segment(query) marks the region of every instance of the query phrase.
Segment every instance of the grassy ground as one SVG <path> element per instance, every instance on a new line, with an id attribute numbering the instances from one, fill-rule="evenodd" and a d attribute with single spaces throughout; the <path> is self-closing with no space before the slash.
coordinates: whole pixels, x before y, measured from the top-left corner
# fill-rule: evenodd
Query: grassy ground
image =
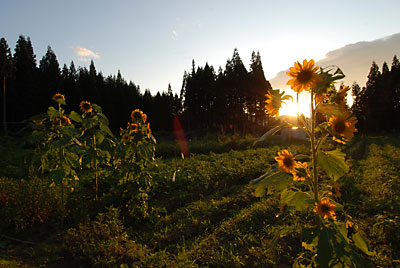
<path id="1" fill-rule="evenodd" d="M 308 214 L 287 212 L 281 207 L 277 196 L 254 198 L 247 183 L 269 169 L 276 162 L 273 158 L 284 146 L 276 145 L 265 148 L 245 149 L 246 145 L 241 151 L 217 152 L 195 155 L 188 158 L 169 158 L 165 160 L 157 160 L 157 167 L 152 168 L 151 173 L 156 183 L 148 202 L 154 213 L 139 224 L 121 220 L 120 214 L 105 211 L 102 217 L 81 220 L 81 224 L 70 220 L 62 226 L 58 224 L 39 224 L 23 232 L 2 229 L 0 243 L 0 267 L 86 267 L 95 265 L 99 267 L 120 267 L 120 263 L 129 263 L 134 267 L 290 267 L 298 255 L 303 252 L 300 229 L 310 221 Z M 377 267 L 396 267 L 400 265 L 400 213 L 398 208 L 400 204 L 400 139 L 395 136 L 379 137 L 359 137 L 350 144 L 341 148 L 347 152 L 351 168 L 349 173 L 339 181 L 341 196 L 340 200 L 359 228 L 366 233 L 376 254 L 371 259 Z M 2 177 L 17 177 L 23 150 L 15 145 L 2 146 Z M 289 145 L 290 152 L 303 154 L 308 152 L 308 144 Z M 7 150 L 16 151 L 10 158 L 3 155 Z"/>

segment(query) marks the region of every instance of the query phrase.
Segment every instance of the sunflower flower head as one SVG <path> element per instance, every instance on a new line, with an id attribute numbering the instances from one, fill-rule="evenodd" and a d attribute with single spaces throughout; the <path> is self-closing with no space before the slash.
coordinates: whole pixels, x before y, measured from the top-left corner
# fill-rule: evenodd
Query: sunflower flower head
<path id="1" fill-rule="evenodd" d="M 143 112 L 138 109 L 136 109 L 132 111 L 131 116 L 132 121 L 137 122 L 141 119 L 144 123 L 146 121 L 147 117 L 147 115 L 143 113 Z"/>
<path id="2" fill-rule="evenodd" d="M 65 105 L 65 96 L 59 93 L 57 93 L 53 95 L 52 100 L 53 100 L 59 104 L 61 104 Z"/>
<path id="3" fill-rule="evenodd" d="M 266 107 L 268 113 L 273 116 L 279 116 L 279 110 L 284 102 L 284 100 L 289 100 L 287 99 L 293 98 L 289 95 L 284 95 L 285 91 L 284 90 L 281 94 L 279 89 L 273 90 L 275 89 L 271 89 L 265 96 L 267 98 L 265 102 L 266 103 L 265 107 Z"/>
<path id="4" fill-rule="evenodd" d="M 303 162 L 305 163 L 298 163 L 298 169 L 297 167 L 293 173 L 292 172 L 293 176 L 293 180 L 296 181 L 305 181 L 306 179 L 306 177 L 310 177 L 310 175 L 307 169 L 307 162 Z"/>
<path id="5" fill-rule="evenodd" d="M 280 170 L 288 173 L 292 173 L 295 172 L 295 169 L 298 165 L 293 156 L 288 150 L 283 150 L 280 152 L 278 152 L 278 156 L 274 158 L 278 163 Z"/>
<path id="6" fill-rule="evenodd" d="M 328 124 L 329 124 L 332 130 L 332 134 L 334 135 L 333 140 L 335 140 L 340 143 L 346 143 L 346 141 L 350 141 L 353 137 L 354 136 L 354 132 L 357 132 L 357 129 L 355 127 L 356 123 L 358 122 L 356 118 L 349 113 L 345 112 L 338 116 L 332 116 L 329 120 Z"/>
<path id="7" fill-rule="evenodd" d="M 135 123 L 128 123 L 128 127 L 130 131 L 134 133 L 138 131 L 138 125 Z"/>
<path id="8" fill-rule="evenodd" d="M 293 90 L 298 93 L 302 92 L 304 90 L 308 91 L 310 88 L 314 87 L 315 83 L 319 82 L 321 79 L 317 73 L 316 73 L 319 68 L 318 66 L 314 66 L 316 61 L 312 60 L 308 61 L 303 59 L 303 64 L 301 64 L 297 61 L 294 65 L 294 67 L 290 67 L 289 71 L 287 73 L 288 76 L 292 77 L 287 83 L 287 85 L 290 85 Z"/>
<path id="9" fill-rule="evenodd" d="M 80 105 L 80 109 L 82 112 L 86 114 L 87 113 L 91 113 L 93 110 L 91 103 L 87 101 L 81 101 Z"/>
<path id="10" fill-rule="evenodd" d="M 146 131 L 149 138 L 151 134 L 150 123 L 147 123 L 146 127 Z"/>
<path id="11" fill-rule="evenodd" d="M 122 137 L 122 141 L 124 142 L 126 142 L 130 141 L 131 137 L 130 135 L 126 133 L 126 135 L 125 133 Z"/>
<path id="12" fill-rule="evenodd" d="M 63 126 L 67 126 L 71 125 L 71 121 L 68 117 L 64 116 L 62 116 L 60 120 L 61 120 L 61 125 Z"/>
<path id="13" fill-rule="evenodd" d="M 315 203 L 314 212 L 320 215 L 322 218 L 326 219 L 331 218 L 334 220 L 336 220 L 336 216 L 335 211 L 336 205 L 332 203 L 330 203 L 329 199 L 324 199 L 322 200 L 321 200 L 317 203 Z"/>
<path id="14" fill-rule="evenodd" d="M 349 86 L 345 86 L 341 88 L 340 89 L 337 93 L 335 97 L 335 101 L 338 105 L 341 112 L 345 112 L 346 111 L 345 104 L 346 104 L 345 99 L 347 95 L 347 91 L 351 88 L 347 87 Z"/>
<path id="15" fill-rule="evenodd" d="M 315 103 L 322 103 L 324 101 L 325 97 L 324 95 L 320 95 L 316 94 L 315 97 Z"/>

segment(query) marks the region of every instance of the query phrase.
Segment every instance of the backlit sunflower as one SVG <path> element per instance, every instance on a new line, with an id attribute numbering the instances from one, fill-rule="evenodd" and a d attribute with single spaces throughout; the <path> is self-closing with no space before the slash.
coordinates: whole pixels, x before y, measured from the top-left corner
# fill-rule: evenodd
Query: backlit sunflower
<path id="1" fill-rule="evenodd" d="M 127 142 L 131 139 L 131 136 L 128 134 L 124 134 L 122 137 L 122 141 Z"/>
<path id="2" fill-rule="evenodd" d="M 307 162 L 303 162 L 305 163 L 298 164 L 298 168 L 303 169 L 304 169 L 304 172 L 300 171 L 299 173 L 299 171 L 295 169 L 296 170 L 292 173 L 293 175 L 293 180 L 296 181 L 305 181 L 306 177 L 310 177 L 310 175 L 308 171 L 307 170 Z"/>
<path id="3" fill-rule="evenodd" d="M 129 123 L 129 130 L 132 132 L 137 132 L 138 128 L 138 125 L 135 123 Z"/>
<path id="4" fill-rule="evenodd" d="M 92 106 L 90 102 L 86 101 L 81 101 L 80 106 L 80 110 L 84 113 L 91 113 L 93 109 L 92 110 Z"/>
<path id="5" fill-rule="evenodd" d="M 60 118 L 61 122 L 61 125 L 66 126 L 72 125 L 71 124 L 71 122 L 69 118 L 65 116 L 64 116 Z"/>
<path id="6" fill-rule="evenodd" d="M 323 218 L 326 219 L 331 218 L 336 221 L 336 217 L 335 210 L 336 205 L 332 203 L 332 205 L 329 200 L 330 199 L 324 199 L 322 200 L 321 200 L 317 203 L 315 203 L 314 212 L 318 214 Z"/>
<path id="7" fill-rule="evenodd" d="M 281 96 L 278 91 L 278 94 L 277 95 L 274 91 L 270 91 L 266 94 L 267 100 L 265 101 L 266 105 L 266 108 L 268 113 L 273 116 L 279 116 L 279 109 L 281 108 L 282 104 Z"/>
<path id="8" fill-rule="evenodd" d="M 278 163 L 281 170 L 288 173 L 292 173 L 295 172 L 295 169 L 298 165 L 293 156 L 288 150 L 283 150 L 280 152 L 278 152 L 278 156 L 274 158 Z"/>
<path id="9" fill-rule="evenodd" d="M 356 118 L 349 113 L 345 112 L 338 116 L 332 116 L 329 120 L 329 126 L 330 124 L 332 131 L 333 136 L 334 134 L 333 140 L 335 140 L 340 143 L 345 143 L 346 141 L 350 141 L 353 137 L 354 136 L 354 132 L 358 132 L 354 125 L 358 122 Z"/>
<path id="10" fill-rule="evenodd" d="M 315 103 L 322 103 L 325 97 L 324 95 L 317 95 L 319 94 L 315 95 Z"/>
<path id="11" fill-rule="evenodd" d="M 147 118 L 147 115 L 143 113 L 143 112 L 138 109 L 135 109 L 133 112 L 132 110 L 131 117 L 133 121 L 139 121 L 137 120 L 142 119 L 144 123 L 145 122 Z"/>
<path id="12" fill-rule="evenodd" d="M 340 111 L 342 112 L 346 111 L 345 104 L 345 98 L 347 94 L 347 92 L 350 88 L 348 86 L 344 86 L 346 87 L 341 88 L 338 92 L 336 96 L 336 103 L 338 104 L 339 108 Z"/>
<path id="13" fill-rule="evenodd" d="M 316 61 L 312 60 L 308 61 L 303 59 L 303 65 L 298 62 L 293 63 L 296 65 L 294 67 L 290 67 L 290 70 L 286 74 L 289 76 L 294 77 L 288 81 L 286 85 L 290 85 L 293 90 L 298 93 L 304 90 L 310 90 L 311 86 L 313 88 L 315 83 L 321 80 L 320 76 L 316 72 L 319 68 L 318 66 L 314 66 Z"/>
<path id="14" fill-rule="evenodd" d="M 57 101 L 57 100 L 61 100 L 65 101 L 65 96 L 59 93 L 57 93 L 53 95 L 52 100 Z"/>
<path id="15" fill-rule="evenodd" d="M 150 123 L 147 123 L 146 129 L 148 137 L 149 136 L 151 135 Z"/>

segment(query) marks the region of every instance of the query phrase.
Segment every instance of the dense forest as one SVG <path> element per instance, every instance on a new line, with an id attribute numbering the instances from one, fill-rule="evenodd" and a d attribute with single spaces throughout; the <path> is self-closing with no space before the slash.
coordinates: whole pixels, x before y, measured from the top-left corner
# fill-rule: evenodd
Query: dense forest
<path id="1" fill-rule="evenodd" d="M 48 106 L 52 104 L 51 97 L 56 93 L 60 93 L 66 96 L 68 107 L 77 108 L 82 100 L 93 102 L 103 107 L 104 113 L 108 116 L 112 129 L 116 130 L 126 125 L 131 111 L 136 108 L 143 110 L 151 119 L 152 130 L 172 130 L 174 116 L 179 116 L 185 128 L 189 130 L 212 129 L 224 130 L 231 127 L 238 131 L 243 132 L 250 125 L 258 125 L 262 126 L 266 124 L 265 108 L 263 104 L 267 90 L 272 88 L 264 76 L 260 54 L 253 52 L 251 62 L 250 71 L 247 71 L 236 49 L 226 65 L 225 70 L 219 69 L 217 74 L 213 67 L 207 64 L 203 67 L 197 66 L 192 61 L 192 71 L 184 73 L 180 95 L 174 94 L 169 84 L 167 91 L 153 95 L 148 88 L 142 93 L 140 87 L 134 83 L 125 81 L 120 72 L 116 75 L 105 77 L 102 73 L 97 71 L 92 60 L 88 70 L 85 66 L 76 68 L 74 63 L 60 67 L 54 52 L 49 45 L 46 53 L 40 61 L 38 67 L 30 38 L 19 36 L 13 56 L 5 39 L 1 39 L 1 76 L 5 79 L 6 89 L 3 93 L 3 98 L 6 103 L 6 120 L 10 127 L 20 127 L 22 121 L 33 115 L 45 112 Z"/>
<path id="2" fill-rule="evenodd" d="M 196 66 L 193 59 L 191 71 L 184 71 L 182 87 L 179 94 L 174 94 L 169 84 L 166 91 L 152 95 L 148 88 L 143 92 L 133 81 L 127 82 L 118 70 L 117 75 L 104 76 L 101 71 L 96 70 L 94 62 L 90 62 L 89 68 L 83 67 L 76 67 L 73 60 L 68 67 L 65 63 L 61 69 L 54 52 L 50 46 L 38 65 L 30 38 L 21 35 L 17 41 L 13 55 L 4 37 L 0 41 L 0 74 L 2 78 L 2 101 L 1 118 L 3 131 L 18 130 L 26 119 L 33 115 L 43 113 L 52 102 L 51 97 L 56 93 L 65 94 L 69 110 L 77 109 L 81 100 L 93 102 L 103 107 L 104 113 L 109 117 L 111 129 L 115 131 L 126 125 L 131 111 L 137 107 L 149 115 L 152 129 L 170 131 L 173 127 L 174 115 L 178 117 L 187 131 L 195 130 L 201 133 L 211 131 L 244 133 L 264 131 L 269 125 L 269 118 L 264 107 L 265 95 L 271 88 L 270 82 L 265 79 L 260 53 L 252 52 L 250 67 L 248 71 L 240 58 L 237 48 L 233 53 L 232 58 L 228 59 L 224 69 L 220 66 L 218 71 L 206 63 L 204 67 Z M 380 73 L 378 65 L 373 61 L 366 86 L 362 88 L 356 83 L 352 86 L 354 102 L 352 109 L 358 119 L 357 128 L 362 132 L 372 132 L 389 131 L 399 128 L 400 102 L 400 62 L 394 55 L 391 71 L 385 62 Z"/>

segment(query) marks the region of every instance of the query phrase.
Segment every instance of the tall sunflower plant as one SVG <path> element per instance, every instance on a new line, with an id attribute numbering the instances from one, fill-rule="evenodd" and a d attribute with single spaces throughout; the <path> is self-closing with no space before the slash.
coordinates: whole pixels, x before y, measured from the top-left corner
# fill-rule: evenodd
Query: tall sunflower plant
<path id="1" fill-rule="evenodd" d="M 321 145 L 331 136 L 334 141 L 343 144 L 350 141 L 357 130 L 355 126 L 357 120 L 346 107 L 345 98 L 349 87 L 343 86 L 337 91 L 333 84 L 345 76 L 339 67 L 333 66 L 326 68 L 315 66 L 314 60 L 303 60 L 303 63 L 296 61 L 286 74 L 291 78 L 287 83 L 298 95 L 304 92 L 310 92 L 311 117 L 307 118 L 302 114 L 298 116 L 298 123 L 296 127 L 303 129 L 307 134 L 310 142 L 310 155 L 293 155 L 289 150 L 283 150 L 277 153 L 275 166 L 271 170 L 250 182 L 251 187 L 255 190 L 253 195 L 260 197 L 271 194 L 280 193 L 281 205 L 293 211 L 309 212 L 314 220 L 303 227 L 302 234 L 303 239 L 302 243 L 304 250 L 297 258 L 294 267 L 354 267 L 365 267 L 369 265 L 368 257 L 376 254 L 369 249 L 367 240 L 350 215 L 346 214 L 343 206 L 339 202 L 340 192 L 336 181 L 350 170 L 346 160 L 346 155 L 337 148 L 333 150 L 323 150 Z M 279 116 L 279 110 L 282 104 L 291 97 L 278 89 L 267 92 L 266 109 L 271 116 Z M 281 124 L 264 134 L 258 141 L 264 141 L 283 128 L 296 126 L 283 121 Z M 325 120 L 320 120 L 321 114 Z"/>

